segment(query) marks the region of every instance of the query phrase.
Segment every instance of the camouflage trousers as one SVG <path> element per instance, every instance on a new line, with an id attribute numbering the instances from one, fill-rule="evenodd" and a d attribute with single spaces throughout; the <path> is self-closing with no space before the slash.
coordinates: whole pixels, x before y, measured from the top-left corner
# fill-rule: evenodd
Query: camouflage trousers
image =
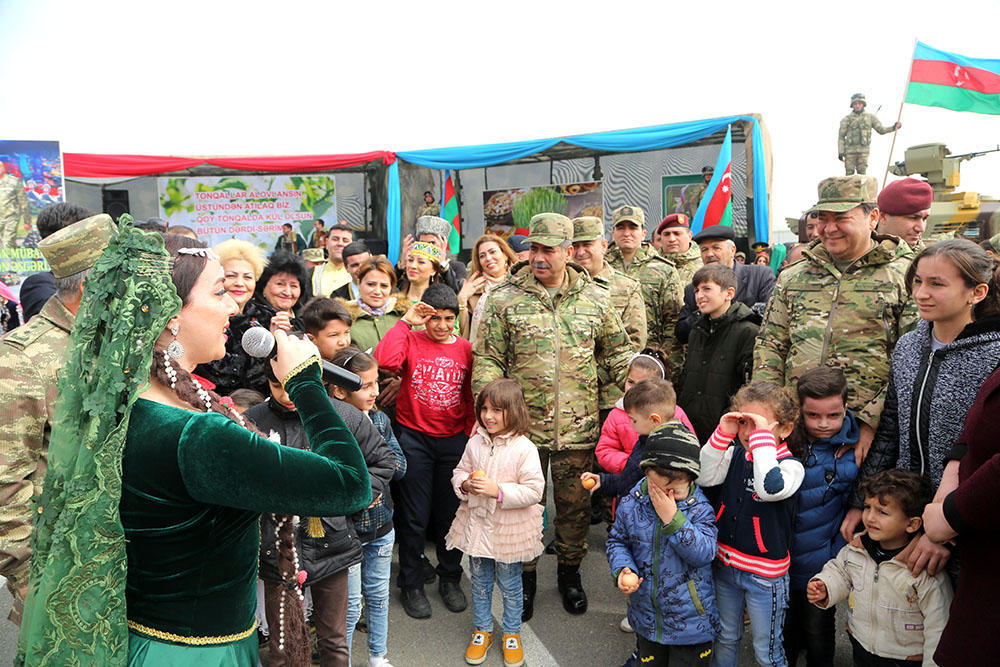
<path id="1" fill-rule="evenodd" d="M 555 530 L 555 540 L 554 547 L 559 564 L 578 565 L 586 553 L 591 511 L 590 494 L 580 483 L 580 474 L 593 470 L 594 460 L 594 449 L 554 450 L 538 449 L 543 475 L 550 465 L 556 511 L 554 522 Z M 523 564 L 524 571 L 535 571 L 538 558 Z M 547 497 L 547 482 L 543 496 L 542 505 Z"/>
<path id="2" fill-rule="evenodd" d="M 18 225 L 20 221 L 20 216 L 6 216 L 0 219 L 0 248 L 11 248 L 15 247 L 15 241 Z"/>
<path id="3" fill-rule="evenodd" d="M 852 175 L 856 173 L 862 175 L 866 175 L 868 164 L 869 152 L 849 152 L 845 154 L 845 167 L 846 175 Z"/>
<path id="4" fill-rule="evenodd" d="M 19 627 L 23 614 L 25 601 L 20 584 L 9 579 L 6 584 L 12 598 L 12 607 L 7 619 Z"/>

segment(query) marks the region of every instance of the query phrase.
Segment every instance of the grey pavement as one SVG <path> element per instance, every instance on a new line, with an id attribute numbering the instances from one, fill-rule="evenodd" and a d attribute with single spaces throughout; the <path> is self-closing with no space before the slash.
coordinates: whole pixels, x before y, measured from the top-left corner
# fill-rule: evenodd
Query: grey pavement
<path id="1" fill-rule="evenodd" d="M 556 588 L 556 557 L 543 554 L 538 566 L 538 591 L 534 618 L 523 626 L 522 635 L 527 664 L 534 667 L 554 665 L 616 667 L 622 664 L 634 646 L 634 635 L 621 632 L 618 626 L 625 613 L 625 598 L 613 584 L 604 554 L 605 526 L 600 525 L 591 527 L 588 541 L 590 553 L 584 560 L 581 568 L 584 585 L 589 599 L 589 611 L 583 615 L 573 616 L 562 610 L 561 598 Z M 395 667 L 451 665 L 464 665 L 464 652 L 473 631 L 471 607 L 462 613 L 452 614 L 443 606 L 435 584 L 427 586 L 427 594 L 432 607 L 432 618 L 424 620 L 411 619 L 403 611 L 396 587 L 392 587 L 390 598 L 388 657 Z M 5 619 L 11 603 L 9 595 L 4 584 L 0 593 L 0 665 L 11 665 L 15 653 L 17 628 Z M 835 666 L 842 667 L 850 665 L 850 646 L 844 631 L 844 613 L 841 605 L 837 619 L 838 638 Z M 352 665 L 367 666 L 367 634 L 355 633 Z M 504 665 L 499 641 L 489 651 L 484 665 L 498 667 Z M 740 665 L 754 665 L 748 629 L 743 641 Z M 494 626 L 498 628 L 502 611 L 498 591 L 494 590 Z M 469 595 L 469 580 L 463 576 L 462 588 Z M 261 657 L 266 665 L 266 650 L 262 646 Z M 392 580 L 395 580 L 397 563 L 394 559 Z M 432 547 L 427 556 L 435 563 Z"/>

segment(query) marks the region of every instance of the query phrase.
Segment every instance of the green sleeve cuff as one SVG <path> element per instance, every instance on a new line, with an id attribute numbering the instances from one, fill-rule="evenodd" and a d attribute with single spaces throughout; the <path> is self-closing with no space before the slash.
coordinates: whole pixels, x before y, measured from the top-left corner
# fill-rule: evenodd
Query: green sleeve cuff
<path id="1" fill-rule="evenodd" d="M 618 583 L 618 579 L 624 567 L 622 567 L 612 572 L 614 585 L 617 587 Z"/>
<path id="2" fill-rule="evenodd" d="M 686 517 L 678 508 L 672 520 L 667 524 L 665 524 L 664 530 L 664 534 L 671 535 L 680 529 L 687 521 Z"/>

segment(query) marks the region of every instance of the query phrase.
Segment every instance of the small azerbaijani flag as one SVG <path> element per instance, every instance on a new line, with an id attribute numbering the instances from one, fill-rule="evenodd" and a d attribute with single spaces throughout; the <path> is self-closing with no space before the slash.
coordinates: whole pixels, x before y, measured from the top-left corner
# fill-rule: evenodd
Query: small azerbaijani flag
<path id="1" fill-rule="evenodd" d="M 905 103 L 940 107 L 953 110 L 989 114 L 1000 114 L 1000 60 L 972 58 L 932 48 L 918 41 L 914 53 Z"/>
<path id="2" fill-rule="evenodd" d="M 448 169 L 444 183 L 444 194 L 442 198 L 441 217 L 449 222 L 452 226 L 448 240 L 450 253 L 457 254 L 460 250 L 461 231 L 458 201 L 456 196 L 452 179 Z"/>
<path id="3" fill-rule="evenodd" d="M 691 227 L 691 231 L 696 234 L 704 228 L 716 225 L 732 226 L 731 175 L 732 149 L 731 128 L 727 128 L 727 132 L 714 168 L 713 176 L 708 185 L 694 217 Z"/>

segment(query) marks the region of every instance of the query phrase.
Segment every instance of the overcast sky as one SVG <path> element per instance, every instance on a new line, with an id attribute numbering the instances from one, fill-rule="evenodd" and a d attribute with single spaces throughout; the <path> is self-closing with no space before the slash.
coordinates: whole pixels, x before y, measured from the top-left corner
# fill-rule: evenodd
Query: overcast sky
<path id="1" fill-rule="evenodd" d="M 814 202 L 818 180 L 843 172 L 836 155 L 836 129 L 853 93 L 861 91 L 884 124 L 896 121 L 915 40 L 972 57 L 1000 59 L 998 1 L 907 2 L 693 2 L 680 9 L 675 2 L 554 2 L 517 0 L 445 2 L 216 2 L 212 0 L 161 2 L 0 0 L 0 139 L 58 139 L 66 152 L 226 155 L 303 154 L 415 149 L 559 136 L 753 112 L 761 113 L 771 134 L 775 159 L 772 201 L 775 226 Z M 994 147 L 1000 142 L 1000 117 L 905 105 L 893 160 L 901 160 L 905 146 L 941 141 L 957 154 Z M 963 187 L 1000 197 L 1000 153 L 963 165 Z M 869 173 L 882 177 L 892 137 L 874 135 Z"/>

